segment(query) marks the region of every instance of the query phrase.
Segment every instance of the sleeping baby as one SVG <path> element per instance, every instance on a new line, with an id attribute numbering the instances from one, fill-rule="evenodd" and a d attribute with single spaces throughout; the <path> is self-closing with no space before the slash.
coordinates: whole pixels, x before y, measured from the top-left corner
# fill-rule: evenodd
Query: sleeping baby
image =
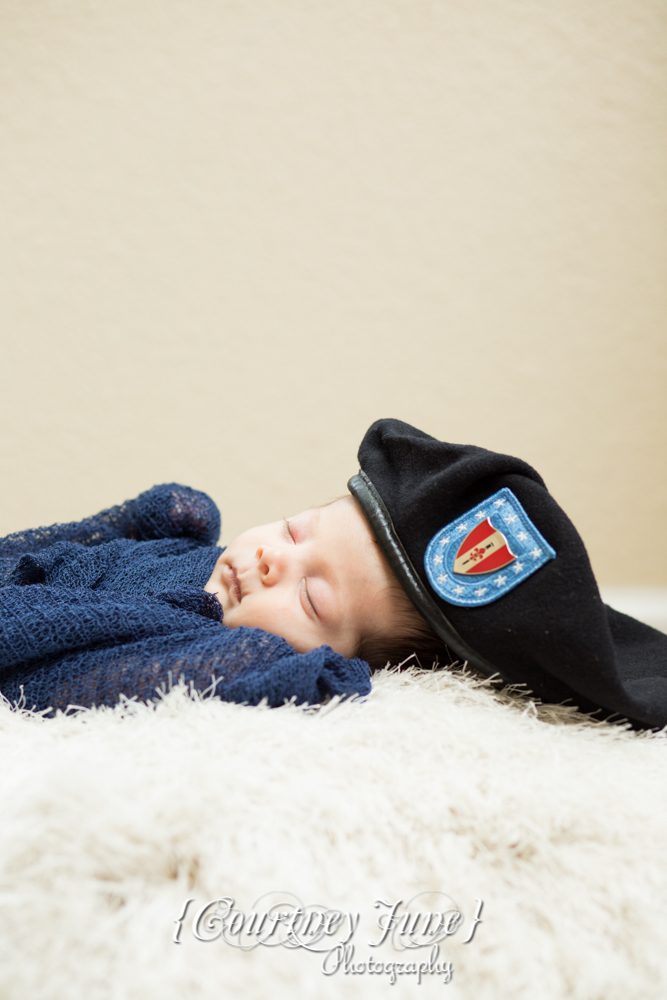
<path id="1" fill-rule="evenodd" d="M 232 628 L 242 625 L 257 627 L 284 637 L 295 650 L 303 653 L 325 644 L 345 657 L 361 657 L 373 667 L 399 662 L 412 654 L 422 655 L 431 666 L 442 644 L 417 611 L 395 577 L 357 502 L 350 495 L 327 505 L 302 512 L 294 517 L 251 529 L 238 536 L 221 554 L 204 589 L 217 595 L 224 610 L 224 623 Z"/>

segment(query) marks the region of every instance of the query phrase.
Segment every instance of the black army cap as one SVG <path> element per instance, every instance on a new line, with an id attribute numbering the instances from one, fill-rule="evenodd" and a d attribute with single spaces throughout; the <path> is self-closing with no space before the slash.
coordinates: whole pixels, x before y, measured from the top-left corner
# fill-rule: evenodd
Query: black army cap
<path id="1" fill-rule="evenodd" d="M 441 442 L 401 421 L 382 418 L 370 427 L 359 448 L 360 471 L 348 484 L 392 568 L 411 601 L 454 656 L 509 683 L 523 683 L 546 702 L 570 701 L 587 711 L 602 708 L 604 715 L 617 714 L 640 726 L 660 727 L 667 724 L 667 635 L 603 605 L 584 545 L 573 525 L 549 493 L 540 475 L 522 460 L 478 447 Z"/>

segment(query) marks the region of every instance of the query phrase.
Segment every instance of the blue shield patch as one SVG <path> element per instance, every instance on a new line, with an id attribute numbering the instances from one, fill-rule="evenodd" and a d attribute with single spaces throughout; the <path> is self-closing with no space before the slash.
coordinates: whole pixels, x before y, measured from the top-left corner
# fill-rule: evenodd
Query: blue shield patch
<path id="1" fill-rule="evenodd" d="M 524 581 L 549 560 L 555 558 L 556 553 L 532 523 L 521 504 L 510 489 L 503 488 L 453 522 L 438 531 L 427 546 L 424 563 L 429 582 L 437 594 L 448 603 L 469 607 L 484 605 L 496 600 Z"/>

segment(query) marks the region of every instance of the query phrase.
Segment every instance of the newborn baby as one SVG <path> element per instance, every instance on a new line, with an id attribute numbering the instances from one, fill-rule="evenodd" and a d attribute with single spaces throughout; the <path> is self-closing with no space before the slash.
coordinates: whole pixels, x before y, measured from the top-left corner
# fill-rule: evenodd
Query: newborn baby
<path id="1" fill-rule="evenodd" d="M 423 621 L 399 585 L 356 501 L 350 495 L 325 506 L 305 511 L 291 518 L 247 530 L 232 541 L 220 556 L 205 589 L 218 597 L 224 610 L 224 624 L 232 628 L 242 625 L 257 627 L 284 637 L 298 652 L 306 652 L 324 644 L 347 657 L 359 656 L 375 666 L 398 661 L 413 652 L 435 657 L 441 644 Z"/>
<path id="2" fill-rule="evenodd" d="M 207 495 L 177 484 L 166 484 L 84 520 L 16 533 L 0 540 L 0 693 L 12 702 L 39 710 L 117 703 L 123 697 L 150 700 L 181 678 L 195 691 L 212 692 L 230 701 L 279 705 L 290 699 L 314 704 L 335 695 L 367 694 L 370 689 L 368 661 L 375 667 L 437 645 L 437 640 L 397 583 L 355 500 L 348 497 L 279 522 L 247 530 L 223 550 L 216 543 L 220 528 L 219 510 Z"/>

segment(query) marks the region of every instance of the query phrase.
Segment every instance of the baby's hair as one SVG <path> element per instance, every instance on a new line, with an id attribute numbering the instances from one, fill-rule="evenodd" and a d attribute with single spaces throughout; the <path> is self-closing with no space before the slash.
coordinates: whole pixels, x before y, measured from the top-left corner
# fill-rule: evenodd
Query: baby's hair
<path id="1" fill-rule="evenodd" d="M 397 665 L 414 656 L 418 666 L 429 668 L 451 661 L 451 657 L 443 642 L 432 629 L 414 606 L 392 573 L 392 579 L 389 585 L 389 597 L 394 610 L 394 619 L 395 625 L 390 634 L 384 633 L 371 634 L 362 638 L 355 655 L 368 662 L 372 671 L 380 669 L 388 664 Z"/>

